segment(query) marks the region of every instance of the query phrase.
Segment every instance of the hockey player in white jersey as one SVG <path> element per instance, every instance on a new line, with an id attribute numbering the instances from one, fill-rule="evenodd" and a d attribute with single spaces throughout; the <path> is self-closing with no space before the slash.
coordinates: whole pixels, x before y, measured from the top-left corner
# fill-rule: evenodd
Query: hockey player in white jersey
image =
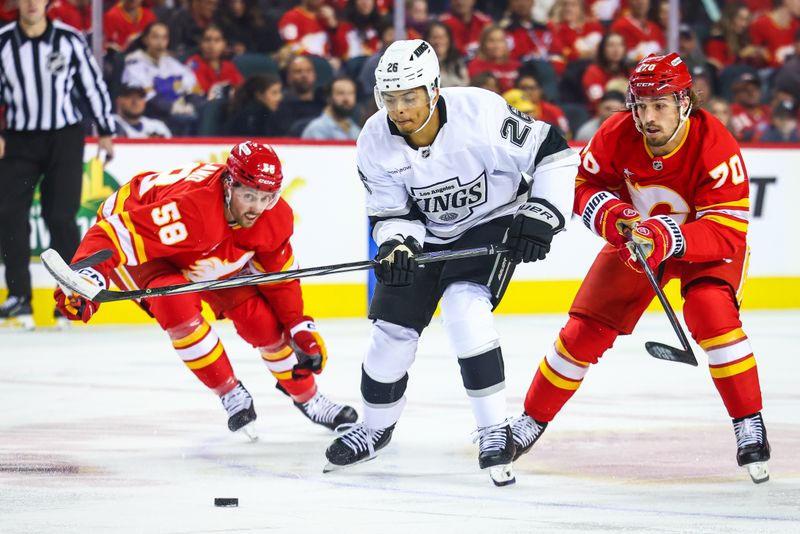
<path id="1" fill-rule="evenodd" d="M 373 321 L 370 344 L 363 362 L 361 386 L 365 418 L 336 439 L 327 450 L 327 471 L 373 458 L 376 452 L 388 444 L 406 401 L 407 372 L 415 358 L 418 340 L 440 302 L 442 321 L 459 362 L 464 386 L 476 421 L 480 469 L 488 469 L 497 486 L 515 482 L 511 466 L 515 450 L 506 414 L 503 358 L 491 311 L 499 304 L 517 262 L 544 260 L 554 235 L 562 230 L 572 209 L 574 184 L 579 159 L 553 127 L 519 112 L 494 93 L 476 88 L 439 89 L 439 63 L 432 46 L 423 40 L 395 41 L 383 55 L 376 70 L 375 96 L 380 110 L 368 120 L 357 141 L 358 170 L 367 192 L 367 208 L 378 249 L 376 272 L 378 282 L 368 315 Z M 477 247 L 505 242 L 512 252 L 495 256 L 429 264 L 419 269 L 413 257 L 418 252 Z"/>

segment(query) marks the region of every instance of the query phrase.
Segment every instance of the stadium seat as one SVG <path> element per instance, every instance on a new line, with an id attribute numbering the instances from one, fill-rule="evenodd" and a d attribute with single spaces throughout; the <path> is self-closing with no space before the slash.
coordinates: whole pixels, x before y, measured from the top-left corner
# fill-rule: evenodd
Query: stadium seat
<path id="1" fill-rule="evenodd" d="M 334 72 L 329 62 L 323 57 L 312 55 L 306 56 L 310 59 L 314 66 L 316 77 L 316 88 L 323 88 L 328 86 L 334 77 Z"/>
<path id="2" fill-rule="evenodd" d="M 531 60 L 523 63 L 519 70 L 520 74 L 526 73 L 530 73 L 534 75 L 538 81 L 542 89 L 545 99 L 549 101 L 557 100 L 558 96 L 558 84 L 557 75 L 553 67 L 548 61 L 542 60 Z"/>
<path id="3" fill-rule="evenodd" d="M 219 99 L 207 102 L 201 109 L 199 115 L 198 136 L 214 136 L 222 134 L 222 124 L 225 108 L 227 101 Z"/>
<path id="4" fill-rule="evenodd" d="M 259 74 L 268 73 L 278 75 L 279 71 L 277 63 L 270 57 L 264 54 L 256 53 L 247 53 L 232 57 L 232 61 L 245 79 L 254 74 Z"/>
<path id="5" fill-rule="evenodd" d="M 582 84 L 582 77 L 587 68 L 593 61 L 584 59 L 582 60 L 575 60 L 568 63 L 562 75 L 562 77 L 558 85 L 558 90 L 559 94 L 557 100 L 560 104 L 569 103 L 579 103 L 584 104 L 586 100 Z"/>
<path id="6" fill-rule="evenodd" d="M 746 64 L 733 64 L 722 69 L 719 76 L 720 84 L 720 96 L 730 102 L 731 102 L 733 97 L 732 90 L 733 85 L 739 77 L 746 73 L 750 73 L 759 78 L 758 70 L 753 66 Z"/>

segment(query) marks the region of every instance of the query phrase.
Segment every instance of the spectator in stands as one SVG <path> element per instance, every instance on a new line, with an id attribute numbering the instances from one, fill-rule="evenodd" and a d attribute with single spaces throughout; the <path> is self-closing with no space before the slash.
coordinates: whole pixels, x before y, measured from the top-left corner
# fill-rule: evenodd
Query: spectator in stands
<path id="1" fill-rule="evenodd" d="M 766 58 L 764 50 L 751 44 L 749 29 L 753 15 L 747 5 L 740 2 L 728 2 L 723 10 L 722 17 L 717 23 L 713 24 L 710 30 L 710 35 L 705 45 L 705 53 L 709 61 L 719 69 L 741 62 L 756 64 L 763 64 Z"/>
<path id="2" fill-rule="evenodd" d="M 501 93 L 511 89 L 518 75 L 519 61 L 512 59 L 510 55 L 506 33 L 503 28 L 493 23 L 484 28 L 481 34 L 479 47 L 476 57 L 467 64 L 469 77 L 473 77 L 481 72 L 487 71 L 492 73 L 498 80 Z"/>
<path id="3" fill-rule="evenodd" d="M 170 30 L 170 47 L 178 57 L 184 57 L 198 50 L 203 30 L 213 22 L 213 18 L 220 0 L 188 0 L 188 7 L 176 10 L 170 17 L 168 23 Z"/>
<path id="4" fill-rule="evenodd" d="M 156 15 L 148 8 L 142 6 L 143 0 L 121 0 L 106 12 L 103 18 L 103 25 L 106 48 L 120 52 L 126 51 L 128 47 L 141 33 L 148 25 L 157 20 Z"/>
<path id="5" fill-rule="evenodd" d="M 223 59 L 223 54 L 226 48 L 227 44 L 220 27 L 215 24 L 210 24 L 203 32 L 200 47 L 200 53 L 189 57 L 186 63 L 193 71 L 197 80 L 198 86 L 203 95 L 209 100 L 224 99 L 228 98 L 232 90 L 240 86 L 244 80 L 237 67 L 230 61 Z"/>
<path id="6" fill-rule="evenodd" d="M 476 87 L 488 90 L 500 95 L 501 95 L 500 86 L 498 79 L 492 72 L 484 71 L 476 74 L 469 79 L 469 87 Z"/>
<path id="7" fill-rule="evenodd" d="M 598 103 L 595 116 L 580 127 L 575 136 L 575 141 L 589 141 L 594 134 L 599 128 L 601 124 L 615 113 L 622 111 L 626 111 L 626 102 L 624 93 L 617 91 L 609 91 L 604 94 Z"/>
<path id="8" fill-rule="evenodd" d="M 222 0 L 216 15 L 216 19 L 224 34 L 230 46 L 233 55 L 240 55 L 244 53 L 274 53 L 280 50 L 283 44 L 279 34 L 277 20 L 274 16 L 265 14 L 257 0 Z"/>
<path id="9" fill-rule="evenodd" d="M 776 0 L 776 7 L 771 11 L 756 18 L 750 26 L 750 37 L 753 45 L 764 49 L 768 67 L 779 68 L 794 51 L 795 34 L 800 28 L 800 0 Z"/>
<path id="10" fill-rule="evenodd" d="M 428 0 L 408 0 L 406 3 L 406 27 L 409 31 L 413 30 L 417 34 L 421 36 L 427 32 L 428 26 L 431 21 L 428 10 Z M 412 37 L 406 37 L 410 39 Z"/>
<path id="11" fill-rule="evenodd" d="M 697 95 L 701 104 L 707 102 L 714 97 L 714 81 L 712 78 L 712 71 L 710 65 L 696 65 L 690 69 L 692 80 L 694 93 Z"/>
<path id="12" fill-rule="evenodd" d="M 324 4 L 323 0 L 301 0 L 300 5 L 284 13 L 278 23 L 280 34 L 286 46 L 294 54 L 312 54 L 327 58 L 331 58 L 331 34 L 336 28 L 338 23 L 335 11 L 331 6 Z"/>
<path id="13" fill-rule="evenodd" d="M 764 131 L 759 133 L 755 140 L 760 142 L 789 143 L 800 143 L 800 129 L 798 129 L 798 122 L 797 107 L 793 101 L 784 100 L 780 102 L 772 108 L 772 116 L 770 125 Z"/>
<path id="14" fill-rule="evenodd" d="M 556 40 L 564 45 L 563 53 L 565 61 L 569 62 L 580 59 L 592 59 L 596 58 L 598 46 L 605 32 L 601 24 L 587 15 L 584 0 L 558 0 L 554 6 L 552 27 Z"/>
<path id="15" fill-rule="evenodd" d="M 279 76 L 272 74 L 254 74 L 246 80 L 233 96 L 223 130 L 226 135 L 248 137 L 284 137 L 287 133 L 289 120 L 281 104 L 283 97 L 282 85 Z"/>
<path id="16" fill-rule="evenodd" d="M 434 49 L 439 60 L 440 72 L 440 87 L 453 87 L 466 86 L 468 82 L 467 68 L 451 37 L 451 31 L 448 26 L 438 21 L 432 21 L 429 26 L 425 36 L 425 40 L 430 43 Z"/>
<path id="17" fill-rule="evenodd" d="M 85 33 L 91 32 L 92 26 L 92 0 L 53 0 L 49 5 L 47 9 L 47 17 L 52 20 L 58 20 L 75 28 Z"/>
<path id="18" fill-rule="evenodd" d="M 682 59 L 686 64 L 690 72 L 694 72 L 695 67 L 707 68 L 707 62 L 701 46 L 692 28 L 687 24 L 680 24 L 679 29 L 678 52 Z"/>
<path id="19" fill-rule="evenodd" d="M 344 13 L 343 20 L 339 21 L 333 36 L 332 47 L 333 55 L 343 60 L 363 56 L 369 56 L 375 53 L 380 45 L 379 26 L 381 17 L 374 0 L 348 0 Z"/>
<path id="20" fill-rule="evenodd" d="M 451 0 L 449 12 L 442 15 L 439 19 L 450 28 L 454 43 L 459 52 L 467 58 L 471 58 L 475 55 L 484 28 L 492 23 L 492 19 L 485 14 L 475 10 L 475 0 Z"/>
<path id="21" fill-rule="evenodd" d="M 556 34 L 547 26 L 535 22 L 532 17 L 533 0 L 508 0 L 508 15 L 500 24 L 505 30 L 509 41 L 510 55 L 512 59 L 522 62 L 537 60 L 550 62 L 556 73 L 560 75 L 563 71 L 565 66 L 564 57 L 564 44 L 559 41 Z"/>
<path id="22" fill-rule="evenodd" d="M 533 109 L 528 114 L 535 119 L 543 121 L 555 126 L 559 129 L 559 133 L 567 139 L 571 139 L 571 131 L 569 123 L 561 108 L 555 104 L 546 101 L 538 79 L 531 73 L 526 73 L 519 76 L 515 85 L 516 89 L 520 90 L 526 99 L 532 103 Z M 507 92 L 502 96 L 513 105 L 509 98 L 510 93 L 513 100 L 519 98 L 518 93 L 511 92 Z"/>
<path id="23" fill-rule="evenodd" d="M 366 107 L 365 111 L 367 115 L 364 121 L 376 111 L 377 107 L 371 107 L 374 102 L 374 95 L 375 77 L 374 72 L 384 51 L 395 39 L 395 33 L 393 21 L 390 17 L 384 17 L 381 21 L 379 27 L 379 32 L 381 43 L 379 50 L 365 60 L 357 79 L 358 91 L 362 104 L 366 103 Z"/>
<path id="24" fill-rule="evenodd" d="M 777 73 L 775 77 L 774 84 L 775 89 L 791 94 L 796 102 L 800 102 L 800 29 L 795 33 L 794 54 L 788 57 L 783 65 Z"/>
<path id="25" fill-rule="evenodd" d="M 196 123 L 197 115 L 195 107 L 196 79 L 191 69 L 170 55 L 168 49 L 170 36 L 168 26 L 162 22 L 156 22 L 149 25 L 140 36 L 143 48 L 130 53 L 126 58 L 122 78 L 123 84 L 145 88 L 147 101 L 146 114 L 164 120 L 169 126 L 171 131 L 177 135 L 185 135 L 191 133 Z"/>
<path id="26" fill-rule="evenodd" d="M 759 79 L 751 73 L 743 73 L 733 85 L 733 103 L 731 107 L 732 118 L 731 123 L 733 134 L 740 141 L 751 141 L 762 131 L 768 127 L 770 122 L 770 107 L 761 104 L 761 87 Z"/>
<path id="27" fill-rule="evenodd" d="M 115 100 L 117 111 L 113 116 L 116 126 L 116 133 L 118 137 L 142 139 L 143 138 L 171 138 L 171 132 L 163 121 L 145 116 L 146 96 L 145 91 L 142 87 L 132 86 L 122 86 Z"/>
<path id="28" fill-rule="evenodd" d="M 311 118 L 319 116 L 326 104 L 324 99 L 315 88 L 316 80 L 316 73 L 312 62 L 305 56 L 295 56 L 289 62 L 286 72 L 286 86 L 284 90 L 283 106 L 287 114 L 294 122 L 303 121 L 308 122 Z"/>
<path id="29" fill-rule="evenodd" d="M 624 16 L 616 19 L 610 28 L 611 32 L 619 33 L 623 37 L 627 51 L 627 59 L 632 63 L 636 63 L 651 53 L 661 53 L 666 45 L 665 39 L 661 28 L 655 23 L 647 18 L 651 0 L 628 0 L 628 13 Z"/>
<path id="30" fill-rule="evenodd" d="M 732 116 L 730 105 L 724 98 L 718 97 L 713 97 L 708 99 L 703 107 L 718 119 L 727 129 L 733 133 L 731 122 Z"/>
<path id="31" fill-rule="evenodd" d="M 361 130 L 352 118 L 356 105 L 356 84 L 351 78 L 344 76 L 338 76 L 332 81 L 327 99 L 327 104 L 320 116 L 314 119 L 306 126 L 301 135 L 302 139 L 327 140 L 356 140 Z"/>
<path id="32" fill-rule="evenodd" d="M 623 84 L 627 89 L 628 71 L 626 63 L 626 54 L 625 41 L 619 33 L 610 32 L 603 37 L 598 48 L 598 54 L 597 63 L 588 66 L 582 78 L 582 84 L 585 96 L 590 108 L 594 109 L 602 96 L 610 89 L 609 85 L 616 86 Z"/>

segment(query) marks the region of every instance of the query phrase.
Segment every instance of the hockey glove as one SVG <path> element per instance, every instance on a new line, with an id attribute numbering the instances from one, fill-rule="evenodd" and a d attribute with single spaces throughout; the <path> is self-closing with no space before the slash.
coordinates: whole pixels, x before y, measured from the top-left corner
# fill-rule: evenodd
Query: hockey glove
<path id="1" fill-rule="evenodd" d="M 87 324 L 99 307 L 99 303 L 94 302 L 76 294 L 67 296 L 61 288 L 57 287 L 54 293 L 54 297 L 56 301 L 56 306 L 63 316 L 70 320 L 76 321 L 80 320 Z M 79 275 L 94 285 L 104 289 L 108 287 L 108 280 L 105 275 L 90 267 L 86 267 L 77 271 Z"/>
<path id="2" fill-rule="evenodd" d="M 381 244 L 375 258 L 376 264 L 374 268 L 377 280 L 387 286 L 407 286 L 413 283 L 418 266 L 413 256 L 423 250 L 414 237 L 406 237 L 402 242 L 398 239 L 391 239 Z"/>
<path id="3" fill-rule="evenodd" d="M 327 363 L 327 352 L 323 341 L 317 330 L 314 320 L 310 317 L 304 316 L 292 326 L 288 328 L 290 338 L 289 343 L 294 351 L 298 361 L 293 368 L 292 375 L 294 379 L 305 378 L 313 373 L 317 374 L 321 373 Z"/>
<path id="4" fill-rule="evenodd" d="M 659 215 L 643 220 L 630 233 L 631 241 L 636 242 L 639 246 L 648 264 L 654 272 L 664 260 L 672 256 L 680 257 L 683 253 L 685 246 L 684 237 L 677 223 L 667 215 Z M 629 257 L 625 262 L 627 266 L 638 272 L 644 272 L 640 264 L 639 264 L 633 251 L 633 246 L 630 241 L 627 245 L 630 253 Z"/>
<path id="5" fill-rule="evenodd" d="M 641 220 L 641 214 L 630 204 L 622 201 L 610 193 L 602 191 L 592 196 L 587 203 L 582 215 L 583 222 L 591 231 L 600 236 L 617 249 L 623 248 L 627 241 L 625 234 L 625 229 L 633 229 L 638 221 Z"/>
<path id="6" fill-rule="evenodd" d="M 564 228 L 565 222 L 563 215 L 551 204 L 543 199 L 531 198 L 520 206 L 515 214 L 507 233 L 506 243 L 511 251 L 511 260 L 515 263 L 543 260 L 550 249 L 553 236 Z"/>

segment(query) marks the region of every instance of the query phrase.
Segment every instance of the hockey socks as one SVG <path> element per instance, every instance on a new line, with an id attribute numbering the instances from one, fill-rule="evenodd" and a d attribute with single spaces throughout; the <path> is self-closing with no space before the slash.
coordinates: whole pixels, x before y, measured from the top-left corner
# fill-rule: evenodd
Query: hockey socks
<path id="1" fill-rule="evenodd" d="M 203 320 L 188 333 L 180 337 L 173 337 L 172 342 L 174 348 L 187 367 L 193 372 L 198 379 L 215 392 L 219 397 L 232 390 L 238 384 L 224 348 L 219 338 L 207 322 Z M 174 331 L 169 331 L 172 338 Z"/>

